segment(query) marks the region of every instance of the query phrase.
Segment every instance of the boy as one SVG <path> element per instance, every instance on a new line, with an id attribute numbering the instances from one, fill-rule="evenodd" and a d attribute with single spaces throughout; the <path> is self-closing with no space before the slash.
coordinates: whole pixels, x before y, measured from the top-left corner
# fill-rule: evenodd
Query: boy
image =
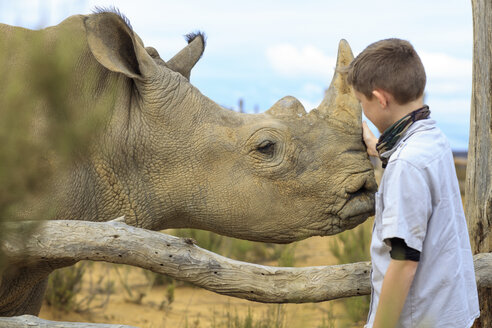
<path id="1" fill-rule="evenodd" d="M 426 79 L 424 68 L 419 57 L 409 42 L 398 39 L 387 39 L 372 44 L 356 57 L 347 69 L 347 78 L 362 106 L 365 115 L 382 133 L 378 141 L 364 122 L 363 127 L 363 136 L 369 156 L 380 156 L 385 169 L 376 197 L 376 211 L 371 246 L 372 270 L 371 278 L 372 292 L 368 321 L 365 327 L 446 327 L 469 328 L 479 315 L 478 300 L 471 249 L 450 146 L 446 138 L 429 117 L 429 107 L 423 104 L 423 96 Z"/>

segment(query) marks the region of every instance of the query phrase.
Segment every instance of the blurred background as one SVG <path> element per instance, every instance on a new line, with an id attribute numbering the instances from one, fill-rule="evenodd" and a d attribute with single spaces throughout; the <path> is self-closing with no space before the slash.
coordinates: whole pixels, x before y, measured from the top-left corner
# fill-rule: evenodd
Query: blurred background
<path id="1" fill-rule="evenodd" d="M 464 187 L 469 128 L 473 39 L 471 5 L 469 1 L 364 1 L 360 0 L 334 1 L 258 1 L 239 2 L 212 0 L 149 1 L 63 0 L 0 0 L 0 22 L 35 29 L 57 24 L 70 15 L 91 13 L 94 8 L 114 6 L 128 17 L 134 29 L 146 45 L 155 47 L 166 61 L 186 45 L 184 35 L 195 30 L 204 31 L 208 38 L 205 53 L 192 72 L 191 81 L 202 93 L 227 108 L 248 113 L 263 112 L 285 95 L 296 96 L 308 110 L 317 107 L 332 78 L 339 40 L 347 39 L 356 55 L 372 42 L 385 38 L 396 37 L 410 40 L 422 58 L 427 74 L 426 103 L 430 105 L 432 116 L 448 137 L 456 156 L 455 160 L 460 186 Z M 215 294 L 138 268 L 83 261 L 72 267 L 55 271 L 50 277 L 49 285 L 40 317 L 54 320 L 119 323 L 145 327 L 233 327 L 238 328 L 361 327 L 365 321 L 370 297 L 365 296 L 315 304 L 266 305 Z M 307 266 L 340 264 L 369 260 L 369 248 L 373 219 L 369 220 L 357 228 L 332 237 L 314 237 L 288 245 L 257 243 L 224 237 L 209 232 L 187 229 L 164 232 L 194 238 L 199 246 L 235 259 L 268 265 L 285 266 Z M 23 131 L 6 119 L 0 126 L 0 136 L 8 141 L 0 153 L 0 221 L 7 217 L 9 206 L 22 201 L 32 190 L 31 176 L 40 185 L 39 192 L 45 192 L 42 187 L 44 172 L 36 165 L 46 146 L 35 148 L 23 143 Z M 65 126 L 54 139 L 73 140 L 69 145 L 75 148 L 77 139 L 85 140 L 92 130 L 85 127 L 73 138 L 73 126 Z M 31 76 L 40 76 L 38 84 L 56 92 L 63 92 L 63 86 L 47 83 L 52 73 L 41 70 Z M 7 96 L 0 98 L 0 109 L 12 109 L 12 117 L 20 122 L 24 120 Z M 0 82 L 0 90 L 5 91 L 15 83 L 5 77 Z M 62 71 L 56 74 L 70 74 Z"/>

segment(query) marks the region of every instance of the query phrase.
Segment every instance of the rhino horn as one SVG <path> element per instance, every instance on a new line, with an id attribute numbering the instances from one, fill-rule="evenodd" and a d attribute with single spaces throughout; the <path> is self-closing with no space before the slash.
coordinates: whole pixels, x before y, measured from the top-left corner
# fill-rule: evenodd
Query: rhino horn
<path id="1" fill-rule="evenodd" d="M 317 109 L 318 113 L 323 117 L 338 121 L 349 127 L 360 128 L 361 124 L 362 111 L 359 103 L 352 91 L 352 87 L 347 83 L 346 76 L 344 72 L 344 68 L 348 67 L 351 62 L 354 58 L 350 47 L 347 41 L 342 39 L 339 44 L 337 60 L 335 71 L 332 81 L 329 87 L 325 92 L 324 98 Z"/>
<path id="2" fill-rule="evenodd" d="M 178 72 L 182 75 L 189 80 L 191 70 L 195 65 L 202 55 L 204 51 L 205 47 L 205 34 L 202 32 L 197 32 L 195 33 L 191 33 L 186 35 L 188 45 L 166 63 L 168 67 L 174 71 Z"/>

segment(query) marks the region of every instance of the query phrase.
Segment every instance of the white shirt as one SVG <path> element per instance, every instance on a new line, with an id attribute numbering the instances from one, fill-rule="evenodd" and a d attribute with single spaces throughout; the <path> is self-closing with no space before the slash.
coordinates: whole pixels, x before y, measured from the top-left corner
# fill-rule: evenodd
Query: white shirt
<path id="1" fill-rule="evenodd" d="M 426 119 L 414 122 L 395 147 L 382 155 L 390 158 L 382 178 L 376 197 L 376 213 L 371 245 L 372 273 L 372 293 L 367 328 L 372 327 L 375 317 L 384 276 L 391 260 L 389 252 L 391 248 L 385 243 L 386 239 L 397 237 L 405 240 L 408 246 L 421 252 L 420 261 L 403 309 L 397 327 L 468 328 L 479 315 L 478 297 L 474 271 L 473 260 L 465 218 L 450 145 L 441 131 L 437 128 L 434 120 Z"/>

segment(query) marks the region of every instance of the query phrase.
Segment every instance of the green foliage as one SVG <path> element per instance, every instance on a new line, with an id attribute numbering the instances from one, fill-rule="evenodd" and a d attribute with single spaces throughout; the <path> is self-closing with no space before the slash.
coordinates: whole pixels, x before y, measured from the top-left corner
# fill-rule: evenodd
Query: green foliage
<path id="1" fill-rule="evenodd" d="M 329 248 L 331 252 L 338 261 L 339 264 L 351 263 L 371 260 L 370 259 L 370 249 L 371 233 L 372 221 L 368 220 L 367 222 L 354 229 L 346 231 L 336 236 L 336 238 L 330 240 Z"/>
<path id="2" fill-rule="evenodd" d="M 111 265 L 111 267 L 117 275 L 118 281 L 124 291 L 124 298 L 126 302 L 141 305 L 145 303 L 143 299 L 150 294 L 151 289 L 157 286 L 166 286 L 165 296 L 159 304 L 154 304 L 151 300 L 146 303 L 151 304 L 161 310 L 166 310 L 170 309 L 171 305 L 174 302 L 175 296 L 176 281 L 168 276 L 159 274 L 143 269 L 137 269 L 124 265 Z M 135 278 L 131 276 L 133 271 L 135 274 L 135 270 L 139 270 L 142 275 L 146 278 L 142 284 L 142 279 L 135 280 Z"/>
<path id="3" fill-rule="evenodd" d="M 194 239 L 198 246 L 206 249 L 237 260 L 261 263 L 274 261 L 278 261 L 278 265 L 283 266 L 294 266 L 295 262 L 295 244 L 287 245 L 280 245 L 276 244 L 255 242 L 222 236 L 208 231 L 193 229 L 178 229 L 170 232 L 178 237 L 185 237 Z"/>
<path id="4" fill-rule="evenodd" d="M 171 284 L 174 284 L 174 279 L 166 275 L 153 272 L 152 271 L 144 270 L 143 272 L 145 276 L 149 283 L 152 287 L 157 286 L 167 286 Z"/>
<path id="5" fill-rule="evenodd" d="M 47 288 L 44 299 L 47 304 L 52 307 L 65 312 L 88 312 L 100 308 L 104 308 L 109 300 L 110 296 L 114 291 L 114 283 L 102 275 L 95 281 L 89 280 L 88 288 L 89 292 L 82 293 L 83 283 L 83 277 L 86 273 L 88 267 L 90 271 L 91 262 L 80 262 L 73 266 L 56 270 L 49 276 Z M 80 294 L 88 294 L 84 298 Z"/>
<path id="6" fill-rule="evenodd" d="M 296 244 L 291 244 L 283 247 L 278 260 L 278 265 L 282 267 L 293 267 L 295 264 L 295 250 Z"/>
<path id="7" fill-rule="evenodd" d="M 19 31 L 1 37 L 0 42 L 0 120 L 0 138 L 2 144 L 0 154 L 0 222 L 22 219 L 33 220 L 50 218 L 53 214 L 54 197 L 44 197 L 53 192 L 49 184 L 55 173 L 59 176 L 88 152 L 92 137 L 98 134 L 104 124 L 113 95 L 102 100 L 88 112 L 83 106 L 93 94 L 87 92 L 87 88 L 97 76 L 96 72 L 89 68 L 78 74 L 74 74 L 74 66 L 80 58 L 82 44 L 76 41 L 70 33 L 60 34 L 58 43 L 43 33 Z M 19 233 L 9 227 L 0 229 L 0 241 L 8 234 Z M 0 270 L 2 266 L 3 254 L 0 252 Z"/>
<path id="8" fill-rule="evenodd" d="M 45 300 L 47 304 L 57 309 L 67 312 L 74 310 L 76 304 L 75 299 L 76 295 L 80 293 L 81 289 L 83 275 L 85 271 L 85 267 L 81 262 L 81 264 L 66 268 L 56 270 L 50 275 L 45 296 Z"/>
<path id="9" fill-rule="evenodd" d="M 346 231 L 338 235 L 334 238 L 330 240 L 329 248 L 331 252 L 338 261 L 338 264 L 352 263 L 370 260 L 370 243 L 373 220 L 368 220 L 363 224 L 351 230 Z M 370 302 L 370 296 L 366 295 L 365 296 L 353 297 L 340 300 L 344 307 L 346 316 L 341 324 L 345 327 L 359 326 L 363 324 L 367 318 Z"/>
<path id="10" fill-rule="evenodd" d="M 170 284 L 169 284 L 166 289 L 166 297 L 168 304 L 169 305 L 173 303 L 174 299 L 175 286 L 174 282 Z"/>
<path id="11" fill-rule="evenodd" d="M 282 328 L 287 327 L 286 322 L 286 313 L 282 304 L 272 305 L 268 307 L 267 311 L 257 318 L 249 307 L 248 312 L 243 318 L 236 311 L 233 312 L 228 306 L 222 320 L 217 319 L 215 311 L 212 320 L 211 328 Z"/>
<path id="12" fill-rule="evenodd" d="M 125 292 L 125 301 L 131 303 L 138 304 L 142 304 L 143 298 L 147 295 L 149 290 L 152 286 L 152 282 L 148 284 L 146 290 L 144 291 L 137 289 L 132 286 L 130 282 L 129 275 L 130 271 L 128 266 L 122 265 L 114 265 L 113 268 L 117 275 L 120 284 Z"/>
<path id="13" fill-rule="evenodd" d="M 221 249 L 225 237 L 208 231 L 193 229 L 180 229 L 178 230 L 174 230 L 173 234 L 179 237 L 190 238 L 196 241 L 196 242 L 200 247 L 204 248 L 213 252 L 217 252 Z"/>
<path id="14" fill-rule="evenodd" d="M 188 322 L 188 318 L 186 315 L 185 320 L 185 328 L 198 328 L 200 327 L 200 323 L 199 316 L 197 316 L 197 318 L 190 323 Z"/>
<path id="15" fill-rule="evenodd" d="M 316 327 L 318 328 L 335 328 L 336 319 L 334 314 L 333 312 L 332 303 L 330 303 L 330 304 L 327 311 L 326 311 L 325 315 L 323 315 L 321 324 Z"/>

